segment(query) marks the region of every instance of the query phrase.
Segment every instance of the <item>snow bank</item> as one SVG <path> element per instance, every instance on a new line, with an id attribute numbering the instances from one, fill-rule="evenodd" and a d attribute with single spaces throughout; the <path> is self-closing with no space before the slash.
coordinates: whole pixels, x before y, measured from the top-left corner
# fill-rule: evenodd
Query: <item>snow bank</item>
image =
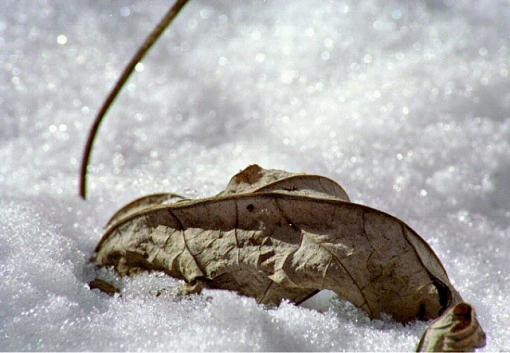
<path id="1" fill-rule="evenodd" d="M 507 257 L 510 252 L 510 4 L 505 0 L 459 1 L 267 1 L 192 1 L 130 81 L 101 130 L 93 157 L 90 198 L 86 203 L 77 198 L 78 167 L 87 131 L 96 111 L 129 57 L 172 1 L 55 1 L 1 0 L 0 13 L 0 350 L 308 350 L 413 350 L 426 323 L 413 323 L 404 327 L 389 319 L 370 321 L 362 312 L 325 294 L 303 308 L 284 303 L 277 309 L 267 310 L 250 299 L 219 290 L 177 302 L 172 294 L 180 282 L 157 274 L 121 281 L 123 297 L 111 298 L 85 286 L 96 275 L 87 262 L 109 216 L 127 201 L 150 192 L 171 191 L 193 197 L 212 195 L 224 187 L 230 176 L 249 164 L 325 175 L 342 183 L 354 201 L 384 210 L 405 220 L 433 246 L 464 298 L 475 306 L 488 337 L 487 351 L 510 348 L 509 308 L 510 274 Z"/>

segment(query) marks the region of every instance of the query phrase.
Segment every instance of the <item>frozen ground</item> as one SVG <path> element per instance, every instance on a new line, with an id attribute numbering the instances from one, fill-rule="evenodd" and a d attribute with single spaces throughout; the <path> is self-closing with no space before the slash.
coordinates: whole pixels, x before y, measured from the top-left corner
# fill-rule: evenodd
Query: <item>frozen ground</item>
<path id="1" fill-rule="evenodd" d="M 510 2 L 502 0 L 458 1 L 355 0 L 349 1 L 192 1 L 129 83 L 101 130 L 93 158 L 90 198 L 86 203 L 77 198 L 78 166 L 86 134 L 98 107 L 134 50 L 172 1 L 1 0 L 0 9 L 0 350 L 413 350 L 426 324 L 417 322 L 405 327 L 388 319 L 370 322 L 366 316 L 347 304 L 324 297 L 311 306 L 323 311 L 283 304 L 272 311 L 231 293 L 212 291 L 178 303 L 169 292 L 156 298 L 150 293 L 161 288 L 176 288 L 177 281 L 153 274 L 123 282 L 123 297 L 112 298 L 86 288 L 95 271 L 86 264 L 109 216 L 125 202 L 150 192 L 174 191 L 194 198 L 214 194 L 224 187 L 232 174 L 249 164 L 327 175 L 343 184 L 354 201 L 381 209 L 405 220 L 433 246 L 462 295 L 478 309 L 479 318 L 488 335 L 487 351 L 510 349 L 510 269 Z"/>

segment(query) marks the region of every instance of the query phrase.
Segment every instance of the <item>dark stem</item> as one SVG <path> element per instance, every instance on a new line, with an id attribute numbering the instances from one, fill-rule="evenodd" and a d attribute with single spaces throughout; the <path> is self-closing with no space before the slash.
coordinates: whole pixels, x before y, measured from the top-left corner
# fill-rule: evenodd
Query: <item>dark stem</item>
<path id="1" fill-rule="evenodd" d="M 86 200 L 87 186 L 87 171 L 92 149 L 99 127 L 105 115 L 136 66 L 144 57 L 149 50 L 158 39 L 167 27 L 169 26 L 189 0 L 177 0 L 150 34 L 141 46 L 137 51 L 123 71 L 120 77 L 104 102 L 95 119 L 88 136 L 82 160 L 80 175 L 80 196 Z"/>

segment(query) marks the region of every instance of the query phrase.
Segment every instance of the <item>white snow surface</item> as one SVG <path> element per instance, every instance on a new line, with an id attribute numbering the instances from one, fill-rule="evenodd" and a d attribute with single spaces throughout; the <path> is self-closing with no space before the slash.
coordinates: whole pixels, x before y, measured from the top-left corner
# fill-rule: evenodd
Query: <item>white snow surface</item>
<path id="1" fill-rule="evenodd" d="M 87 287 L 97 272 L 88 262 L 111 214 L 129 200 L 152 192 L 171 191 L 190 197 L 205 197 L 221 191 L 231 176 L 249 164 L 328 176 L 344 186 L 354 202 L 365 204 L 400 217 L 432 245 L 464 299 L 474 305 L 488 337 L 486 351 L 510 349 L 510 270 L 510 2 L 503 0 L 435 0 L 269 1 L 193 0 L 134 74 L 101 128 L 92 159 L 89 200 L 78 199 L 78 169 L 86 137 L 95 113 L 131 55 L 173 1 L 1 0 L 0 5 L 0 350 L 259 351 L 408 351 L 414 349 L 427 323 L 417 322 L 404 326 L 388 318 L 371 321 L 363 312 L 327 293 L 302 308 L 285 302 L 270 310 L 234 293 L 210 290 L 180 301 L 172 294 L 181 282 L 158 273 L 122 280 L 105 271 L 122 289 L 122 295 L 113 298 Z"/>

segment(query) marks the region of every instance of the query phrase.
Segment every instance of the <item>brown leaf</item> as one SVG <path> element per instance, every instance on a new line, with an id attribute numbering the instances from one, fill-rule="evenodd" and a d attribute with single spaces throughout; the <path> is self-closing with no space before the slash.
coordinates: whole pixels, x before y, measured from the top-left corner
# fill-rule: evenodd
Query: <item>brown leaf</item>
<path id="1" fill-rule="evenodd" d="M 471 351 L 475 348 L 480 348 L 484 346 L 486 342 L 486 337 L 477 320 L 475 310 L 467 303 L 462 302 L 450 308 L 450 309 L 442 316 L 432 323 L 423 336 L 418 346 L 418 351 L 453 352 L 462 352 Z"/>
<path id="2" fill-rule="evenodd" d="M 88 284 L 90 289 L 97 289 L 111 296 L 113 296 L 121 291 L 111 284 L 110 283 L 98 278 L 96 278 Z"/>
<path id="3" fill-rule="evenodd" d="M 224 191 L 218 194 L 217 197 L 235 194 L 274 191 L 297 193 L 306 196 L 313 196 L 325 198 L 334 198 L 345 201 L 351 201 L 343 188 L 334 181 L 328 178 L 322 176 L 292 173 L 279 170 L 266 170 L 257 165 L 250 165 L 232 178 Z"/>
<path id="4" fill-rule="evenodd" d="M 283 298 L 298 303 L 320 290 L 328 289 L 362 309 L 372 318 L 379 318 L 381 313 L 390 314 L 394 319 L 404 323 L 417 319 L 435 319 L 450 306 L 463 302 L 461 298 L 450 282 L 443 266 L 428 244 L 408 226 L 397 218 L 366 206 L 350 203 L 347 194 L 339 185 L 327 178 L 262 169 L 254 164 L 233 177 L 225 191 L 213 198 L 198 200 L 186 200 L 170 205 L 158 204 L 131 212 L 120 218 L 107 230 L 97 247 L 95 261 L 100 266 L 113 266 L 122 275 L 131 274 L 146 270 L 158 270 L 191 283 L 206 282 L 209 287 L 233 290 L 243 295 L 256 298 L 259 303 L 277 305 Z M 452 332 L 454 326 L 439 334 L 445 337 Z"/>
<path id="5" fill-rule="evenodd" d="M 154 206 L 159 205 L 171 204 L 181 200 L 185 200 L 185 198 L 179 195 L 172 193 L 161 193 L 157 194 L 153 194 L 142 197 L 134 200 L 123 207 L 116 212 L 110 219 L 107 223 L 106 228 L 110 227 L 110 226 L 126 217 L 130 215 L 141 211 L 145 208 L 149 208 Z"/>

